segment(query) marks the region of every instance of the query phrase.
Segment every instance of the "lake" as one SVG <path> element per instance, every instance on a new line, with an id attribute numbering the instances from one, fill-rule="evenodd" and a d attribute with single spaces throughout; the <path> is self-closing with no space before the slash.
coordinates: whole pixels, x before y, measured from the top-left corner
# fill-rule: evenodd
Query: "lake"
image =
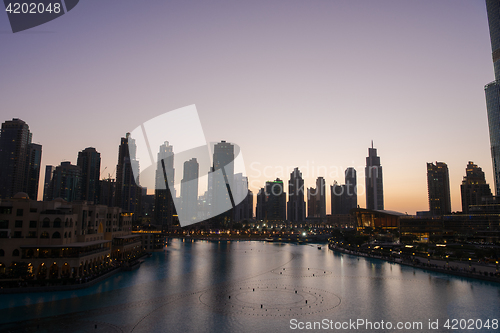
<path id="1" fill-rule="evenodd" d="M 164 251 L 155 253 L 135 271 L 119 273 L 86 289 L 60 292 L 0 295 L 0 331 L 9 332 L 270 332 L 306 331 L 310 328 L 319 331 L 364 332 L 450 332 L 499 332 L 500 306 L 500 284 L 446 275 L 391 263 L 380 260 L 335 253 L 322 244 L 321 250 L 315 244 L 269 243 L 258 241 L 211 241 L 170 239 Z"/>

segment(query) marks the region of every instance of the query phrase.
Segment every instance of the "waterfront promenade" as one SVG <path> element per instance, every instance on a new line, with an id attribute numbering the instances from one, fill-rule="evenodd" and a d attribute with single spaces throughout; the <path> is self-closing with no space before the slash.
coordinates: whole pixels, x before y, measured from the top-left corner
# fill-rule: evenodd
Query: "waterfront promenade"
<path id="1" fill-rule="evenodd" d="M 329 244 L 329 249 L 342 253 L 343 253 L 370 258 L 383 260 L 407 266 L 463 277 L 473 278 L 500 283 L 500 274 L 496 265 L 476 262 L 456 261 L 449 261 L 431 258 L 428 258 L 417 256 L 405 258 L 396 258 L 387 256 L 368 254 L 363 252 L 355 251 Z"/>

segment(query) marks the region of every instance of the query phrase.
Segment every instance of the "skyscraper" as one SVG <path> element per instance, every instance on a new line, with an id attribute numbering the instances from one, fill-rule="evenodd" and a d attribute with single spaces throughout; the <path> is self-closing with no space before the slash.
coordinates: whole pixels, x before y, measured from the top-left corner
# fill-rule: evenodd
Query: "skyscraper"
<path id="1" fill-rule="evenodd" d="M 481 168 L 474 164 L 470 160 L 466 168 L 466 175 L 463 179 L 461 186 L 462 213 L 467 214 L 469 211 L 469 205 L 480 205 L 483 198 L 490 198 L 492 195 L 490 187 L 486 182 L 485 178 L 484 173 Z"/>
<path id="2" fill-rule="evenodd" d="M 287 209 L 288 216 L 288 220 L 292 222 L 298 222 L 305 221 L 305 213 L 306 205 L 304 199 L 304 181 L 301 173 L 298 168 L 295 168 L 290 175 L 289 186 L 289 197 Z"/>
<path id="3" fill-rule="evenodd" d="M 351 209 L 357 208 L 357 189 L 356 170 L 351 167 L 345 170 L 345 185 L 339 185 L 336 181 L 331 188 L 331 214 L 334 215 L 342 214 L 344 215 L 350 213 Z"/>
<path id="4" fill-rule="evenodd" d="M 234 211 L 234 221 L 238 222 L 239 221 L 253 219 L 253 194 L 248 188 L 248 178 L 241 173 L 234 174 L 233 195 L 237 198 L 244 198 L 240 203 L 236 204 Z"/>
<path id="5" fill-rule="evenodd" d="M 3 123 L 0 134 L 0 198 L 10 198 L 19 192 L 26 192 L 32 200 L 37 200 L 39 177 L 41 158 L 41 145 L 32 144 L 32 135 L 29 130 L 29 126 L 22 120 L 15 118 Z"/>
<path id="6" fill-rule="evenodd" d="M 234 181 L 234 167 L 233 163 L 234 157 L 234 146 L 226 141 L 222 141 L 214 145 L 213 162 L 212 173 L 221 173 L 222 176 L 218 176 L 212 175 L 212 190 L 213 192 L 211 198 L 212 210 L 215 212 L 225 212 L 222 214 L 222 219 L 230 221 L 232 212 L 227 210 L 233 208 L 233 202 L 231 190 L 232 186 L 230 186 Z"/>
<path id="7" fill-rule="evenodd" d="M 284 190 L 284 185 L 281 179 L 278 178 L 274 181 L 266 181 L 265 194 L 266 198 L 265 209 L 265 221 L 280 222 L 286 220 L 286 193 Z"/>
<path id="8" fill-rule="evenodd" d="M 178 212 L 184 221 L 191 221 L 197 219 L 198 203 L 198 185 L 199 169 L 199 165 L 196 158 L 192 158 L 191 160 L 184 162 L 183 174 L 183 178 L 181 182 L 181 194 L 182 210 Z"/>
<path id="9" fill-rule="evenodd" d="M 325 181 L 323 177 L 318 177 L 316 181 L 316 188 L 308 188 L 308 217 L 319 218 L 323 219 L 326 218 L 326 194 Z"/>
<path id="10" fill-rule="evenodd" d="M 92 147 L 89 147 L 78 153 L 77 165 L 81 168 L 82 175 L 81 194 L 81 199 L 92 202 L 96 204 L 101 203 L 99 202 L 100 190 L 100 164 L 101 162 L 100 153 L 96 151 L 96 149 Z"/>
<path id="11" fill-rule="evenodd" d="M 53 172 L 55 169 L 55 167 L 51 165 L 46 165 L 45 174 L 44 184 L 43 201 L 49 201 L 50 195 L 50 189 L 51 181 L 53 176 Z"/>
<path id="12" fill-rule="evenodd" d="M 489 27 L 492 52 L 492 58 L 494 65 L 494 70 L 495 80 L 485 86 L 485 90 L 487 109 L 490 139 L 491 154 L 492 158 L 494 175 L 495 191 L 496 195 L 499 196 L 500 186 L 500 0 L 486 0 L 487 11 Z"/>
<path id="13" fill-rule="evenodd" d="M 61 198 L 69 202 L 81 200 L 81 185 L 82 181 L 81 172 L 81 168 L 76 165 L 72 165 L 71 162 L 61 162 L 61 165 L 57 166 L 54 170 L 49 192 L 49 200 L 53 200 L 57 198 Z"/>
<path id="14" fill-rule="evenodd" d="M 265 188 L 261 188 L 257 194 L 256 211 L 256 218 L 258 221 L 262 221 L 266 219 L 266 193 Z"/>
<path id="15" fill-rule="evenodd" d="M 127 133 L 125 138 L 121 138 L 121 142 L 119 148 L 119 155 L 116 173 L 115 206 L 122 208 L 122 212 L 135 213 L 139 211 L 141 195 L 140 187 L 138 183 L 139 179 L 134 179 L 134 174 L 133 169 L 137 170 L 136 174 L 139 175 L 139 166 L 135 155 L 136 149 L 135 140 L 130 137 L 130 133 Z"/>
<path id="16" fill-rule="evenodd" d="M 173 146 L 167 141 L 159 147 L 159 151 L 157 157 L 156 180 L 155 181 L 154 218 L 156 224 L 161 225 L 163 230 L 168 230 L 173 224 L 173 217 L 176 213 L 173 198 L 175 193 L 174 182 L 175 173 L 174 164 L 174 157 Z M 165 170 L 163 170 L 163 165 L 165 166 Z M 167 181 L 164 180 L 166 175 Z"/>
<path id="17" fill-rule="evenodd" d="M 440 162 L 436 162 L 436 164 L 431 163 L 427 163 L 427 176 L 428 188 L 429 210 L 432 215 L 442 215 L 451 213 L 450 187 L 449 182 L 449 172 L 446 163 Z"/>
<path id="18" fill-rule="evenodd" d="M 384 210 L 383 185 L 382 171 L 382 167 L 380 164 L 380 158 L 377 154 L 377 149 L 373 148 L 373 140 L 372 143 L 372 147 L 368 149 L 368 156 L 366 159 L 365 176 L 366 198 L 366 208 L 373 210 Z"/>
<path id="19" fill-rule="evenodd" d="M 40 175 L 41 164 L 42 146 L 38 144 L 32 143 L 28 145 L 28 159 L 26 165 L 26 170 L 25 174 L 27 178 L 26 181 L 26 189 L 25 191 L 32 200 L 37 200 L 38 196 L 39 177 Z"/>

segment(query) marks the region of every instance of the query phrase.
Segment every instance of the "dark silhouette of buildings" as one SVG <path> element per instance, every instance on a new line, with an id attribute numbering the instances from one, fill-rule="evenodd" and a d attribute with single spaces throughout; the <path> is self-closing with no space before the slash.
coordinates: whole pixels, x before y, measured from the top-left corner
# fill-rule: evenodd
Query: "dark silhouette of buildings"
<path id="1" fill-rule="evenodd" d="M 11 198 L 18 192 L 26 192 L 31 199 L 37 200 L 38 194 L 38 188 L 41 160 L 42 146 L 37 144 L 32 144 L 32 135 L 27 124 L 23 121 L 14 117 L 11 121 L 5 121 L 2 125 L 0 136 L 0 198 L 6 199 Z"/>
<path id="2" fill-rule="evenodd" d="M 284 186 L 283 181 L 278 178 L 274 181 L 267 181 L 265 189 L 265 216 L 264 221 L 275 222 L 280 222 L 286 220 L 286 193 L 284 190 Z"/>
<path id="3" fill-rule="evenodd" d="M 257 194 L 256 211 L 256 220 L 261 221 L 265 220 L 266 216 L 266 192 L 265 188 L 261 188 Z"/>
<path id="4" fill-rule="evenodd" d="M 53 172 L 55 169 L 55 167 L 51 165 L 46 165 L 45 173 L 44 184 L 43 201 L 47 201 L 49 200 L 50 192 L 50 186 L 53 174 Z"/>
<path id="5" fill-rule="evenodd" d="M 234 174 L 234 182 L 232 188 L 232 193 L 235 198 L 245 198 L 234 207 L 234 221 L 236 222 L 253 219 L 253 193 L 248 188 L 248 178 L 241 173 Z"/>
<path id="6" fill-rule="evenodd" d="M 339 185 L 336 181 L 331 188 L 331 215 L 346 214 L 350 214 L 351 209 L 357 208 L 357 189 L 356 170 L 351 167 L 345 170 L 345 185 Z"/>
<path id="7" fill-rule="evenodd" d="M 232 202 L 230 186 L 234 180 L 234 166 L 232 163 L 234 159 L 234 146 L 226 141 L 222 141 L 214 145 L 213 161 L 211 184 L 208 185 L 213 187 L 208 189 L 212 191 L 211 198 L 212 211 L 218 213 L 220 212 L 219 217 L 222 223 L 230 221 L 233 212 L 231 210 L 234 206 Z"/>
<path id="8" fill-rule="evenodd" d="M 49 190 L 48 201 L 61 198 L 69 202 L 81 200 L 81 186 L 82 182 L 81 169 L 79 166 L 70 164 L 72 162 L 61 162 L 61 165 L 57 166 L 53 172 L 53 173 Z"/>
<path id="9" fill-rule="evenodd" d="M 159 151 L 157 157 L 156 180 L 155 186 L 154 215 L 155 224 L 161 225 L 163 230 L 168 230 L 174 225 L 174 216 L 176 213 L 172 193 L 175 193 L 174 184 L 175 169 L 174 168 L 174 157 L 173 146 L 166 142 L 159 147 Z"/>
<path id="10" fill-rule="evenodd" d="M 308 218 L 315 218 L 326 219 L 326 196 L 325 181 L 323 177 L 318 177 L 316 181 L 316 188 L 308 188 Z"/>
<path id="11" fill-rule="evenodd" d="M 466 168 L 466 175 L 463 179 L 461 186 L 462 213 L 466 214 L 469 213 L 469 207 L 472 205 L 482 205 L 484 200 L 490 199 L 492 195 L 489 184 L 487 184 L 485 178 L 484 173 L 481 168 L 474 164 L 470 160 Z"/>
<path id="12" fill-rule="evenodd" d="M 183 219 L 190 221 L 197 219 L 198 203 L 198 185 L 199 169 L 199 165 L 196 158 L 192 158 L 191 160 L 184 162 L 183 174 L 183 178 L 181 182 L 181 193 L 182 211 L 178 213 L 182 215 Z"/>
<path id="13" fill-rule="evenodd" d="M 305 221 L 306 215 L 306 206 L 304 198 L 304 181 L 301 173 L 298 168 L 295 168 L 290 175 L 289 186 L 289 191 L 288 195 L 289 197 L 287 209 L 288 216 L 288 220 L 292 222 L 300 222 Z"/>
<path id="14" fill-rule="evenodd" d="M 136 213 L 140 211 L 140 201 L 142 194 L 139 184 L 139 179 L 134 179 L 134 168 L 136 171 L 135 175 L 139 175 L 139 167 L 138 162 L 136 159 L 136 149 L 135 140 L 130 137 L 130 133 L 127 133 L 125 138 L 121 138 L 121 142 L 119 148 L 119 153 L 116 174 L 115 205 L 116 207 L 120 207 L 124 213 Z"/>
<path id="15" fill-rule="evenodd" d="M 115 194 L 116 184 L 115 179 L 111 179 L 109 176 L 109 178 L 100 180 L 100 186 L 99 204 L 104 205 L 111 207 L 115 206 L 114 205 L 115 199 Z"/>
<path id="16" fill-rule="evenodd" d="M 377 154 L 377 149 L 373 148 L 373 140 L 372 142 L 372 147 L 368 149 L 368 156 L 366 159 L 365 176 L 366 198 L 366 205 L 367 209 L 372 210 L 384 210 L 383 184 L 382 171 L 382 167 L 380 163 L 380 158 Z"/>
<path id="17" fill-rule="evenodd" d="M 78 153 L 77 165 L 81 168 L 82 183 L 81 184 L 81 199 L 87 201 L 92 202 L 96 204 L 100 203 L 99 199 L 100 191 L 100 170 L 101 160 L 100 153 L 96 151 L 96 149 L 92 147 L 88 147 Z"/>
<path id="18" fill-rule="evenodd" d="M 451 213 L 450 187 L 449 182 L 449 172 L 446 163 L 440 162 L 436 162 L 436 164 L 431 163 L 427 163 L 427 178 L 428 188 L 429 210 L 431 215 L 443 215 Z"/>
<path id="19" fill-rule="evenodd" d="M 492 54 L 492 58 L 494 65 L 494 70 L 495 80 L 485 86 L 485 90 L 487 109 L 490 139 L 491 154 L 492 158 L 494 175 L 495 191 L 496 195 L 499 196 L 500 186 L 500 80 L 500 2 L 497 0 L 486 0 L 487 13 L 488 17 Z"/>
<path id="20" fill-rule="evenodd" d="M 234 208 L 235 212 L 234 219 L 236 222 L 243 221 L 248 220 L 246 221 L 253 219 L 253 192 L 249 190 L 247 190 L 247 195 L 243 201 L 241 202 Z"/>

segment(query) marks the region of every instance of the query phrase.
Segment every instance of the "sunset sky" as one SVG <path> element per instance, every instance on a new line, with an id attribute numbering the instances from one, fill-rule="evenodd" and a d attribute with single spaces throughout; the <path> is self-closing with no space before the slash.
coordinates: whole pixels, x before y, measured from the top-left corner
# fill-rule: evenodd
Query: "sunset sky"
<path id="1" fill-rule="evenodd" d="M 316 176 L 324 176 L 328 187 L 335 181 L 344 182 L 343 169 L 352 166 L 358 171 L 358 184 L 364 184 L 365 159 L 372 139 L 383 166 L 385 209 L 410 213 L 428 209 L 426 171 L 426 162 L 441 161 L 449 164 L 452 210 L 461 211 L 460 185 L 468 160 L 483 168 L 488 182 L 494 192 L 484 88 L 494 77 L 485 4 L 480 0 L 329 0 L 176 1 L 86 0 L 80 2 L 72 11 L 55 20 L 24 32 L 12 33 L 6 13 L 0 13 L 0 92 L 1 122 L 17 117 L 28 123 L 35 142 L 43 145 L 40 189 L 43 185 L 45 164 L 59 165 L 62 160 L 76 164 L 78 151 L 94 146 L 101 154 L 102 176 L 115 175 L 120 138 L 147 120 L 169 111 L 196 103 L 207 142 L 224 140 L 238 144 L 242 151 L 251 188 L 255 194 L 265 181 L 279 177 L 287 182 L 293 166 L 302 169 L 307 187 L 314 186 Z M 358 197 L 359 206 L 365 207 L 365 197 Z"/>

